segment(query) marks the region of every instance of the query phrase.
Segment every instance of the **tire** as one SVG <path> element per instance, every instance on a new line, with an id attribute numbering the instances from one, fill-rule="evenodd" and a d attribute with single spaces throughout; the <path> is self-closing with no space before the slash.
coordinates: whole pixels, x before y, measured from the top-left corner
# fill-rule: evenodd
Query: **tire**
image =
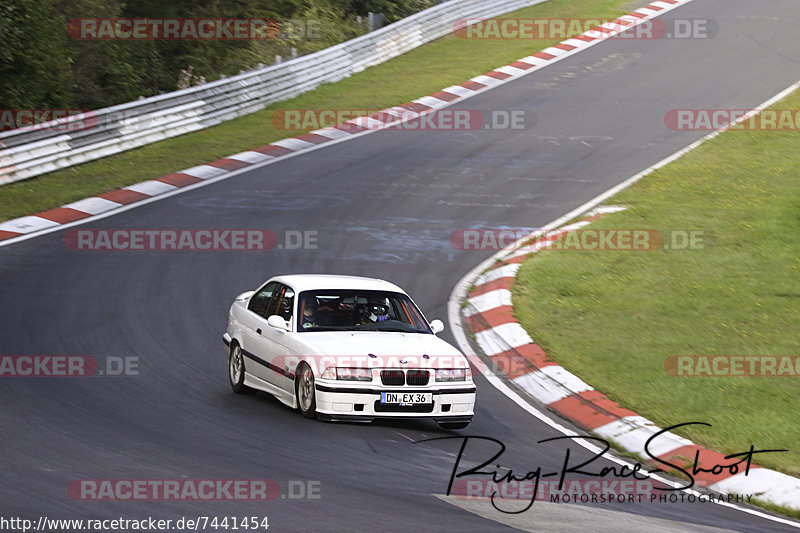
<path id="1" fill-rule="evenodd" d="M 311 419 L 317 418 L 316 408 L 315 385 L 315 381 L 312 369 L 307 364 L 303 363 L 298 370 L 295 383 L 295 389 L 298 408 L 299 408 L 304 417 Z"/>
<path id="2" fill-rule="evenodd" d="M 238 394 L 252 393 L 254 390 L 244 384 L 244 376 L 245 372 L 244 359 L 241 349 L 238 343 L 233 343 L 229 354 L 228 373 L 230 383 L 233 391 Z"/>
<path id="3" fill-rule="evenodd" d="M 468 421 L 461 422 L 438 422 L 439 426 L 444 429 L 454 430 L 466 428 L 470 422 Z"/>

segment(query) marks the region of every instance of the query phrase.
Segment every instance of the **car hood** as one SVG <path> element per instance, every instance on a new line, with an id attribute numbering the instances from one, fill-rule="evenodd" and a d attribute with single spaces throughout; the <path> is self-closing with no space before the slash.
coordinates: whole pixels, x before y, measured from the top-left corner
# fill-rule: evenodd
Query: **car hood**
<path id="1" fill-rule="evenodd" d="M 427 355 L 432 358 L 439 356 L 463 356 L 460 351 L 445 341 L 432 334 L 389 332 L 348 332 L 309 332 L 301 334 L 303 342 L 308 344 L 319 355 L 346 356 L 367 356 L 371 354 L 377 357 L 389 358 L 394 356 L 401 357 L 420 356 Z"/>

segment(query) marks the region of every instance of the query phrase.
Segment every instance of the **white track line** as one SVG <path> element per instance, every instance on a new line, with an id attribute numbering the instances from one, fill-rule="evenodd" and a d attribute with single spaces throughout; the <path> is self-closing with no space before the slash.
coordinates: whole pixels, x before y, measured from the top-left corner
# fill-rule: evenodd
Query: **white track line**
<path id="1" fill-rule="evenodd" d="M 448 299 L 448 321 L 458 344 L 462 351 L 472 358 L 476 357 L 466 336 L 461 317 L 461 303 L 467 299 L 470 289 L 481 275 L 511 251 L 520 248 L 530 237 L 524 237 L 483 261 L 459 280 Z M 632 185 L 644 177 L 674 161 L 731 127 L 730 125 L 711 133 L 588 201 L 564 215 L 542 227 L 539 231 L 548 231 L 558 228 L 567 222 L 587 212 L 612 196 Z M 552 428 L 566 435 L 574 435 L 575 431 L 560 424 L 522 398 L 484 365 L 482 365 L 484 377 L 498 390 L 529 413 Z M 800 529 L 800 523 L 727 502 L 715 502 L 716 504 L 734 508 L 746 513 Z M 800 80 L 760 105 L 733 124 L 738 124 L 779 101 L 800 88 Z M 632 467 L 632 462 L 607 453 L 604 457 L 618 464 L 626 464 Z M 600 452 L 597 447 L 577 438 L 576 443 L 595 453 Z M 652 476 L 674 488 L 680 485 L 666 479 Z M 692 490 L 685 490 L 691 494 L 700 494 Z"/>

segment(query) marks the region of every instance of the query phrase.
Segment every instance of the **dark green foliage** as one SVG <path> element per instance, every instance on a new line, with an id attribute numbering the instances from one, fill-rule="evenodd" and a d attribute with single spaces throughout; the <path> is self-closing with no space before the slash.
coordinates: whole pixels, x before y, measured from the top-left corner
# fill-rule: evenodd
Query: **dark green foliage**
<path id="1" fill-rule="evenodd" d="M 54 108 L 95 109 L 178 89 L 182 71 L 190 71 L 190 76 L 183 75 L 184 84 L 196 84 L 203 79 L 210 81 L 274 62 L 276 55 L 287 58 L 312 52 L 357 36 L 366 31 L 365 23 L 357 23 L 357 16 L 365 17 L 369 11 L 385 14 L 389 23 L 436 4 L 432 0 L 129 0 L 14 0 L 0 3 L 0 109 L 17 108 Z M 276 20 L 283 30 L 277 38 L 265 40 L 83 40 L 71 38 L 67 31 L 68 21 L 80 18 L 264 18 Z"/>
<path id="2" fill-rule="evenodd" d="M 42 108 L 65 107 L 71 103 L 72 93 L 72 57 L 67 48 L 67 40 L 63 20 L 53 2 L 38 0 L 16 0 L 0 3 L 0 108 Z"/>

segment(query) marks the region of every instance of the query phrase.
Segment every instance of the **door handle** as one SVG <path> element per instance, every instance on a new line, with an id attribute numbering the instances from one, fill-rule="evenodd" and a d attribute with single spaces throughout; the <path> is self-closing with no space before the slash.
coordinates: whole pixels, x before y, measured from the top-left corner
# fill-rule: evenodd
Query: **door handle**
<path id="1" fill-rule="evenodd" d="M 262 332 L 261 328 L 257 328 L 256 331 L 257 334 L 261 335 L 262 333 Z"/>

